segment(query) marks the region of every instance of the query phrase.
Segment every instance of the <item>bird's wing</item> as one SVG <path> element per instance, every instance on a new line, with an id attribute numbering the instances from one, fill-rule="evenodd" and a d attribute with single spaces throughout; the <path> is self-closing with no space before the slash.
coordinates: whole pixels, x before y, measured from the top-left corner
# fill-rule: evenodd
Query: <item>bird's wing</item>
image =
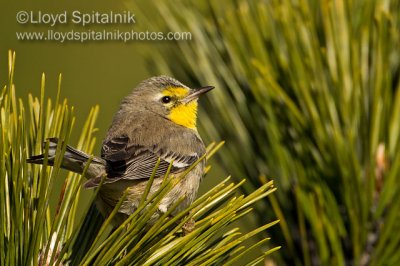
<path id="1" fill-rule="evenodd" d="M 168 151 L 156 146 L 158 145 L 146 146 L 136 144 L 132 144 L 128 136 L 121 136 L 123 137 L 114 138 L 105 142 L 102 149 L 102 156 L 109 164 L 108 175 L 109 179 L 119 179 L 121 178 L 130 180 L 147 179 L 150 177 L 157 163 L 158 159 L 160 159 L 160 163 L 156 171 L 155 177 L 165 175 L 170 164 L 172 163 L 171 173 L 178 173 L 183 171 L 200 158 L 201 155 L 196 153 L 188 154 L 181 154 L 177 152 Z"/>

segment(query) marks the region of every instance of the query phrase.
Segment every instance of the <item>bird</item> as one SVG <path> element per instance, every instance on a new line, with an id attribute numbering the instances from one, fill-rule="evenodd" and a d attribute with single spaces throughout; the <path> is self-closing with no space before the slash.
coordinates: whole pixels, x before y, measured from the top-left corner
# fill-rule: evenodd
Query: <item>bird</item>
<path id="1" fill-rule="evenodd" d="M 213 89 L 213 85 L 196 88 L 190 88 L 174 78 L 163 75 L 152 77 L 143 81 L 127 96 L 122 101 L 119 109 L 114 117 L 103 142 L 100 156 L 92 156 L 68 145 L 61 163 L 62 168 L 81 174 L 86 169 L 85 176 L 87 180 L 83 187 L 90 189 L 98 187 L 99 191 L 95 200 L 96 207 L 103 217 L 108 217 L 125 192 L 126 196 L 112 221 L 113 226 L 121 225 L 130 215 L 136 211 L 154 169 L 155 171 L 154 180 L 150 190 L 149 197 L 159 189 L 168 169 L 170 170 L 169 175 L 178 180 L 176 185 L 163 198 L 158 205 L 158 209 L 150 219 L 149 224 L 154 223 L 160 216 L 168 211 L 180 198 L 184 199 L 172 213 L 177 213 L 187 207 L 195 200 L 200 182 L 204 174 L 206 147 L 198 132 L 197 127 L 198 98 Z M 50 137 L 47 159 L 49 165 L 53 165 L 60 140 Z M 43 164 L 45 160 L 45 154 L 31 156 L 26 162 L 34 164 Z"/>

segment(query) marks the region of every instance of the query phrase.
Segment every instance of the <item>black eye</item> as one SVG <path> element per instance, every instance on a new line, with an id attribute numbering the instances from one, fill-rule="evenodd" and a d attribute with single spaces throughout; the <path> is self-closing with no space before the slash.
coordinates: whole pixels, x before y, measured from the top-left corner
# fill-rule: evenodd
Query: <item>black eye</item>
<path id="1" fill-rule="evenodd" d="M 167 96 L 163 96 L 165 97 L 162 97 L 161 101 L 166 104 L 171 102 L 171 97 Z"/>

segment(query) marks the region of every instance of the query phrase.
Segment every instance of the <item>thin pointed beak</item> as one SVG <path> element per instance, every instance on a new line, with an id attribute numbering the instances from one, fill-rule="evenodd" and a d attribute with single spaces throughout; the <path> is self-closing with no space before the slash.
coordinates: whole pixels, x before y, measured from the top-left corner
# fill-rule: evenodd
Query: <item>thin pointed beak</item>
<path id="1" fill-rule="evenodd" d="M 196 99 L 201 95 L 206 93 L 211 90 L 214 89 L 214 86 L 207 86 L 203 87 L 197 88 L 192 89 L 190 94 L 183 99 L 182 98 L 182 102 L 186 104 Z"/>

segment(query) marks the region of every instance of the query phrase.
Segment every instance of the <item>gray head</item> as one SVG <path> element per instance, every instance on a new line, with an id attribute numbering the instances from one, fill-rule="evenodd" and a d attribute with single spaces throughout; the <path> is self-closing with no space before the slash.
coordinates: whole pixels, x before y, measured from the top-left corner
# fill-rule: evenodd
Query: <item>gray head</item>
<path id="1" fill-rule="evenodd" d="M 121 105 L 121 110 L 126 111 L 147 111 L 155 113 L 168 119 L 178 124 L 186 127 L 193 128 L 196 126 L 197 105 L 197 98 L 215 87 L 210 86 L 193 89 L 188 87 L 175 79 L 167 76 L 157 76 L 143 81 L 135 88 L 131 94 L 124 99 Z"/>

